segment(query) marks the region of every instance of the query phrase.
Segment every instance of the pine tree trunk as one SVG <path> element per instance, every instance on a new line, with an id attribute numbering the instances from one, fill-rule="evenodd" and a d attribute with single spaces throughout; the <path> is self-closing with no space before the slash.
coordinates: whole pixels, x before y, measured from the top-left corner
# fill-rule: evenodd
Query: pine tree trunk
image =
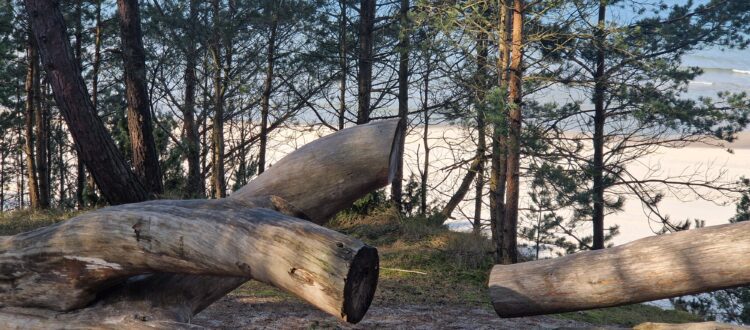
<path id="1" fill-rule="evenodd" d="M 359 67 L 358 76 L 358 109 L 357 124 L 363 124 L 370 121 L 371 105 L 372 78 L 373 62 L 373 39 L 374 23 L 376 7 L 376 0 L 360 0 L 360 7 L 359 45 L 359 58 L 358 63 Z"/>
<path id="2" fill-rule="evenodd" d="M 188 174 L 185 195 L 188 198 L 201 198 L 204 192 L 201 190 L 200 151 L 200 145 L 195 116 L 196 84 L 197 49 L 194 42 L 188 42 L 186 45 L 186 65 L 184 74 L 185 84 L 185 102 L 183 108 L 183 132 L 186 148 L 186 156 L 188 167 Z M 194 22 L 198 19 L 198 0 L 190 0 L 189 17 L 189 21 Z M 194 34 L 193 25 L 190 25 L 188 29 Z"/>
<path id="3" fill-rule="evenodd" d="M 5 174 L 6 176 L 5 169 L 6 171 L 5 164 L 5 159 L 7 155 L 4 148 L 0 148 L 0 213 L 4 212 L 5 208 L 5 185 L 6 179 Z"/>
<path id="4" fill-rule="evenodd" d="M 38 55 L 33 36 L 29 35 L 27 49 L 27 73 L 25 86 L 26 102 L 25 100 L 24 129 L 24 141 L 25 139 L 24 151 L 26 154 L 26 170 L 28 177 L 28 183 L 30 207 L 37 210 L 41 207 L 39 197 L 38 183 L 36 174 L 36 170 L 34 146 L 34 137 L 33 130 L 34 126 L 35 110 L 39 111 L 34 101 L 38 101 L 36 95 L 39 83 L 39 76 Z"/>
<path id="5" fill-rule="evenodd" d="M 522 105 L 522 79 L 523 13 L 524 7 L 523 0 L 514 0 L 512 39 L 512 60 L 510 66 L 509 101 L 510 105 L 509 116 L 508 152 L 507 159 L 506 192 L 506 204 L 503 227 L 503 238 L 509 238 L 508 242 L 504 239 L 503 246 L 504 254 L 502 263 L 517 263 L 517 250 L 516 243 L 519 199 L 520 195 L 520 182 L 519 178 L 520 162 L 521 115 Z"/>
<path id="6" fill-rule="evenodd" d="M 127 106 L 128 128 L 130 139 L 132 162 L 136 174 L 144 185 L 148 192 L 157 196 L 163 192 L 163 187 L 157 149 L 154 141 L 149 96 L 146 81 L 145 51 L 143 47 L 140 17 L 138 0 L 117 0 L 125 78 Z"/>
<path id="7" fill-rule="evenodd" d="M 278 22 L 278 18 L 274 12 L 271 24 L 269 28 L 269 34 L 267 54 L 267 60 L 266 77 L 264 83 L 261 106 L 261 122 L 260 145 L 258 160 L 258 174 L 265 172 L 268 135 L 268 121 L 270 106 L 270 101 L 273 85 L 274 73 L 276 41 Z"/>
<path id="8" fill-rule="evenodd" d="M 347 59 L 347 13 L 346 0 L 339 0 L 340 9 L 339 26 L 339 64 L 341 75 L 339 85 L 339 100 L 338 129 L 340 130 L 344 128 L 346 115 L 346 94 L 348 70 Z"/>
<path id="9" fill-rule="evenodd" d="M 423 131 L 424 161 L 420 179 L 421 179 L 420 195 L 421 199 L 420 208 L 420 214 L 423 216 L 427 216 L 427 185 L 429 177 L 430 152 L 429 139 L 429 127 L 430 123 L 429 106 L 429 88 L 430 76 L 432 69 L 430 55 L 429 51 L 427 51 L 424 80 L 422 109 L 424 122 Z"/>
<path id="10" fill-rule="evenodd" d="M 402 126 L 406 127 L 408 114 L 408 99 L 409 67 L 410 37 L 409 14 L 410 0 L 401 0 L 399 15 L 400 19 L 400 27 L 398 48 L 399 56 L 398 82 L 399 86 L 398 97 L 398 115 Z M 391 184 L 391 198 L 398 210 L 402 212 L 402 189 L 404 177 L 404 171 L 403 156 L 397 162 L 396 176 Z M 399 142 L 403 151 L 405 145 L 405 134 Z"/>
<path id="11" fill-rule="evenodd" d="M 475 95 L 476 126 L 478 139 L 477 148 L 477 153 L 481 160 L 477 169 L 475 189 L 475 204 L 473 226 L 473 232 L 476 236 L 481 234 L 481 222 L 483 202 L 482 201 L 485 178 L 484 174 L 485 170 L 486 140 L 486 127 L 485 118 L 486 116 L 484 106 L 486 91 L 488 84 L 485 72 L 487 68 L 488 44 L 487 35 L 484 33 L 480 33 L 477 37 L 477 69 L 475 86 L 476 90 Z"/>
<path id="12" fill-rule="evenodd" d="M 69 149 L 66 144 L 65 133 L 63 129 L 63 121 L 61 117 L 58 117 L 59 125 L 57 128 L 56 140 L 58 156 L 59 186 L 59 208 L 64 209 L 62 208 L 71 207 L 65 204 L 68 196 L 66 180 L 68 173 L 67 165 L 65 161 L 65 150 Z M 52 97 L 51 92 L 48 97 Z"/>
<path id="13" fill-rule="evenodd" d="M 47 74 L 52 85 L 57 105 L 63 114 L 82 158 L 90 171 L 105 198 L 112 204 L 118 204 L 148 200 L 148 194 L 123 158 L 97 114 L 86 90 L 80 70 L 71 54 L 71 49 L 60 8 L 56 2 L 33 0 L 26 0 L 26 6 L 31 18 L 31 24 Z"/>
<path id="14" fill-rule="evenodd" d="M 21 210 L 24 206 L 24 179 L 24 170 L 25 164 L 23 157 L 24 151 L 21 147 L 15 149 L 18 151 L 15 153 L 16 181 L 16 188 L 17 208 Z M 23 132 L 22 134 L 24 124 L 21 120 L 16 127 L 16 140 L 19 145 L 22 143 L 23 139 Z M 16 89 L 16 106 L 15 113 L 21 115 L 20 107 L 22 103 L 21 98 L 21 89 L 17 84 Z"/>
<path id="15" fill-rule="evenodd" d="M 593 220 L 593 240 L 592 249 L 604 249 L 604 243 L 604 172 L 604 126 L 606 117 L 604 105 L 604 96 L 606 85 L 604 74 L 605 55 L 603 46 L 604 30 L 605 26 L 606 3 L 601 0 L 599 6 L 599 12 L 598 23 L 595 38 L 595 45 L 597 50 L 594 94 L 594 125 L 593 146 L 594 150 L 593 163 L 593 187 L 592 191 L 593 209 L 592 222 Z"/>
<path id="16" fill-rule="evenodd" d="M 508 114 L 504 105 L 500 109 L 496 109 L 497 113 L 496 118 L 492 125 L 492 148 L 490 182 L 490 223 L 495 262 L 499 264 L 503 260 L 510 260 L 508 249 L 503 249 L 503 242 L 512 241 L 512 237 L 505 237 L 504 233 L 512 233 L 504 230 L 505 198 L 507 167 L 507 139 L 505 123 L 501 118 L 507 118 Z M 498 45 L 500 55 L 497 64 L 498 86 L 502 92 L 507 91 L 508 83 L 508 65 L 510 57 L 510 48 L 511 40 L 509 40 L 512 21 L 508 7 L 507 0 L 499 1 L 499 12 L 498 26 L 500 30 L 498 34 L 500 45 Z"/>
<path id="17" fill-rule="evenodd" d="M 34 97 L 35 109 L 34 113 L 35 131 L 35 143 L 36 159 L 35 164 L 37 173 L 39 201 L 39 209 L 48 209 L 50 206 L 50 181 L 48 152 L 49 144 L 49 129 L 48 125 L 49 113 L 49 109 L 46 103 L 46 95 L 44 95 L 41 86 L 41 80 L 39 76 L 39 69 L 35 74 L 35 84 Z"/>
<path id="18" fill-rule="evenodd" d="M 224 99 L 224 90 L 222 77 L 223 63 L 220 51 L 221 43 L 220 26 L 220 1 L 214 0 L 212 2 L 214 26 L 213 27 L 213 35 L 209 50 L 213 59 L 214 67 L 213 79 L 214 95 L 214 110 L 212 136 L 212 178 L 213 190 L 212 195 L 218 198 L 222 198 L 226 196 L 224 160 Z"/>

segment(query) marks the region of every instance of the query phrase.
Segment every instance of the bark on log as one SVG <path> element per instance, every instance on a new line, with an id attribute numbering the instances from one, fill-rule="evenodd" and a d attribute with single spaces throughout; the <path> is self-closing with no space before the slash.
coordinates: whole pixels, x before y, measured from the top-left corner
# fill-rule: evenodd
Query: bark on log
<path id="1" fill-rule="evenodd" d="M 0 237 L 0 321 L 10 327 L 110 327 L 171 328 L 188 325 L 173 322 L 189 322 L 194 314 L 251 278 L 271 284 L 301 297 L 322 310 L 354 324 L 363 318 L 374 295 L 378 273 L 377 251 L 359 241 L 304 220 L 314 214 L 318 222 L 349 205 L 348 200 L 353 200 L 388 182 L 396 149 L 391 149 L 402 130 L 397 121 L 384 121 L 340 131 L 295 151 L 230 198 L 216 200 L 156 201 L 116 206 L 88 213 L 54 226 L 10 237 Z M 290 199 L 271 196 L 274 190 Z"/>
<path id="2" fill-rule="evenodd" d="M 394 178 L 398 155 L 402 152 L 400 146 L 397 142 L 404 130 L 399 121 L 394 119 L 361 125 L 326 136 L 304 146 L 279 161 L 245 186 L 231 195 L 229 199 L 243 199 L 254 196 L 275 195 L 288 201 L 308 216 L 311 221 L 320 224 L 325 223 L 332 216 L 366 194 L 388 184 Z"/>
<path id="3" fill-rule="evenodd" d="M 496 311 L 500 317 L 516 317 L 565 312 L 630 304 L 728 288 L 750 284 L 750 235 L 750 222 L 708 227 L 670 234 L 645 238 L 620 246 L 603 250 L 582 252 L 559 258 L 508 265 L 497 265 L 492 268 L 489 281 L 490 297 Z"/>

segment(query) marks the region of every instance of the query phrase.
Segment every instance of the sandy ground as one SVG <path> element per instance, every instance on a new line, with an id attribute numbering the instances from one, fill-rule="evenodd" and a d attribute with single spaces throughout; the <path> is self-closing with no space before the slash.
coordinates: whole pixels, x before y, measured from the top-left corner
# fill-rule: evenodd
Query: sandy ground
<path id="1" fill-rule="evenodd" d="M 509 319 L 500 319 L 492 310 L 472 307 L 437 305 L 371 306 L 364 320 L 356 325 L 346 324 L 301 302 L 291 302 L 270 298 L 262 298 L 238 295 L 230 295 L 215 303 L 197 316 L 192 323 L 214 329 L 595 329 L 592 325 L 578 321 L 564 320 L 543 316 Z"/>

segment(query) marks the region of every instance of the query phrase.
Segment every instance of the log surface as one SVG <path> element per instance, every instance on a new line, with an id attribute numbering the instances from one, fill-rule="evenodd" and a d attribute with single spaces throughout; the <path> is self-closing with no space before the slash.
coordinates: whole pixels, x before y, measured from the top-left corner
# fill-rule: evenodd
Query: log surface
<path id="1" fill-rule="evenodd" d="M 231 194 L 228 198 L 241 200 L 256 196 L 273 195 L 278 196 L 288 201 L 308 216 L 311 221 L 320 224 L 324 223 L 339 211 L 348 207 L 365 194 L 391 183 L 395 175 L 397 155 L 402 152 L 397 141 L 404 132 L 398 120 L 385 120 L 342 130 L 309 143 L 279 161 L 241 189 Z"/>
<path id="2" fill-rule="evenodd" d="M 494 265 L 489 280 L 490 297 L 496 312 L 502 317 L 516 317 L 565 312 L 630 304 L 710 291 L 750 284 L 750 226 L 749 222 L 703 228 L 641 239 L 621 246 L 603 250 L 582 252 L 559 258 L 508 265 Z"/>
<path id="3" fill-rule="evenodd" d="M 367 276 L 377 272 L 377 255 L 374 249 L 357 240 L 307 221 L 291 217 L 267 208 L 260 208 L 230 200 L 196 200 L 174 201 L 163 200 L 111 207 L 87 213 L 56 225 L 11 237 L 0 237 L 0 306 L 35 307 L 66 311 L 84 307 L 95 299 L 98 294 L 119 281 L 138 274 L 165 273 L 247 277 L 271 284 L 294 294 L 331 314 L 342 315 L 349 306 L 344 303 L 345 296 L 354 294 L 358 286 L 374 284 L 356 275 Z"/>

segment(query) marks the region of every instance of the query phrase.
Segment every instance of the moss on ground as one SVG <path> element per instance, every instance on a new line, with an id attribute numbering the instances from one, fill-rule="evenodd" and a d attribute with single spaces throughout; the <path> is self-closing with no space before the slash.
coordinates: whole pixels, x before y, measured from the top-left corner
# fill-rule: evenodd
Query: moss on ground
<path id="1" fill-rule="evenodd" d="M 701 322 L 705 321 L 701 317 L 687 312 L 674 310 L 663 310 L 657 307 L 643 304 L 634 304 L 631 305 L 577 312 L 565 313 L 556 315 L 557 317 L 585 322 L 598 325 L 608 325 L 613 324 L 630 327 L 646 322 L 665 323 L 678 323 Z"/>

